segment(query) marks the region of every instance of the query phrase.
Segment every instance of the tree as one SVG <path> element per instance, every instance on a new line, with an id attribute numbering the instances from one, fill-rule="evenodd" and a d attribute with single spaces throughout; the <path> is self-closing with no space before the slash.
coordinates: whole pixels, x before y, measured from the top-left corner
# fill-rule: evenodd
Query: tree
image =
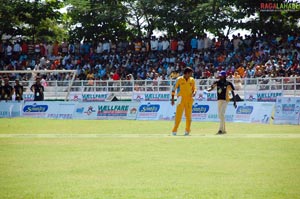
<path id="1" fill-rule="evenodd" d="M 11 37 L 15 36 L 20 35 L 24 37 L 31 37 L 34 42 L 37 32 L 41 32 L 40 28 L 44 29 L 43 25 L 45 25 L 44 21 L 51 21 L 54 28 L 58 29 L 57 23 L 61 17 L 61 13 L 57 10 L 63 6 L 62 2 L 58 1 L 50 0 L 41 1 L 41 0 L 30 1 L 20 0 L 1 0 L 2 4 L 0 8 L 0 22 L 1 36 L 4 34 L 11 35 Z M 43 37 L 50 33 L 52 33 L 47 36 L 53 36 L 54 31 L 43 32 Z M 49 29 L 53 28 L 48 26 Z"/>
<path id="2" fill-rule="evenodd" d="M 125 7 L 122 5 L 121 1 L 114 0 L 70 0 L 71 8 L 69 14 L 70 19 L 71 17 L 71 23 L 69 29 L 71 39 L 77 39 L 82 40 L 83 38 L 88 39 L 97 39 L 101 38 L 112 39 L 127 37 L 130 33 L 127 28 L 125 19 L 127 11 Z"/>

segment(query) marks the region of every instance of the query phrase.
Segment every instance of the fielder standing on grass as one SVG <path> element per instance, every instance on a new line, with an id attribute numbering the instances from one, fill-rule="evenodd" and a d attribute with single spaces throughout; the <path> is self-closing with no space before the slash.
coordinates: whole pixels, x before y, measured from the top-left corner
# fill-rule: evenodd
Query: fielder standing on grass
<path id="1" fill-rule="evenodd" d="M 229 92 L 231 92 L 234 102 L 234 104 L 233 104 L 235 108 L 237 107 L 236 102 L 234 91 L 235 89 L 232 83 L 226 80 L 226 73 L 225 71 L 221 71 L 219 74 L 219 80 L 213 83 L 209 89 L 207 89 L 208 92 L 212 91 L 215 87 L 217 87 L 217 91 L 218 109 L 218 114 L 220 121 L 220 125 L 219 130 L 217 134 L 219 135 L 222 134 L 226 134 L 225 125 L 225 114 L 228 103 L 230 100 L 229 96 Z"/>
<path id="2" fill-rule="evenodd" d="M 174 99 L 175 93 L 177 93 L 177 102 L 175 118 L 175 123 L 172 131 L 172 135 L 177 135 L 177 130 L 181 121 L 182 117 L 183 111 L 185 111 L 186 123 L 185 135 L 187 136 L 190 135 L 191 127 L 192 114 L 193 98 L 194 97 L 196 93 L 196 89 L 195 82 L 194 78 L 192 77 L 193 71 L 190 67 L 188 67 L 184 69 L 184 75 L 177 78 L 172 90 L 172 97 L 171 102 L 172 106 L 175 104 Z"/>

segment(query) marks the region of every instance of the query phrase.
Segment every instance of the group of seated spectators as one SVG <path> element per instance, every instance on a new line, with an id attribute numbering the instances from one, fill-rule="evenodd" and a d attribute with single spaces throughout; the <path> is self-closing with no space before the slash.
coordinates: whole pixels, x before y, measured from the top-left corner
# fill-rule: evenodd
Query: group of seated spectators
<path id="1" fill-rule="evenodd" d="M 300 33 L 292 33 L 288 35 L 263 35 L 241 36 L 240 34 L 234 35 L 232 40 L 225 36 L 219 36 L 214 38 L 210 38 L 205 35 L 197 35 L 187 40 L 179 38 L 164 36 L 157 38 L 153 36 L 150 38 L 137 38 L 131 41 L 121 40 L 108 40 L 104 38 L 100 38 L 96 41 L 69 41 L 65 40 L 61 42 L 55 41 L 43 42 L 39 41 L 34 43 L 26 40 L 0 41 L 0 70 L 76 70 L 76 79 L 81 80 L 118 80 L 122 79 L 147 80 L 162 80 L 175 78 L 182 73 L 183 69 L 188 66 L 194 69 L 194 78 L 199 79 L 215 78 L 219 71 L 225 70 L 228 77 L 236 78 L 291 77 L 300 77 Z M 68 80 L 71 76 L 64 73 L 48 73 L 44 77 L 45 80 Z M 12 80 L 17 78 L 24 81 L 28 80 L 29 76 L 25 74 L 5 74 Z"/>

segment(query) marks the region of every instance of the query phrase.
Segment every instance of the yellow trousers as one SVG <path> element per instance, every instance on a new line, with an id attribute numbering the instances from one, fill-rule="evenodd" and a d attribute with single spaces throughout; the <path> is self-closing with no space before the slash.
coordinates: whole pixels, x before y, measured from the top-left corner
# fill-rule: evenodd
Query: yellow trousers
<path id="1" fill-rule="evenodd" d="M 176 110 L 175 119 L 175 123 L 172 132 L 177 132 L 177 130 L 181 121 L 182 117 L 183 111 L 185 111 L 186 122 L 186 126 L 185 131 L 188 133 L 190 133 L 191 129 L 190 130 L 192 118 L 192 110 L 193 100 L 188 100 L 182 99 L 180 103 L 177 105 Z"/>

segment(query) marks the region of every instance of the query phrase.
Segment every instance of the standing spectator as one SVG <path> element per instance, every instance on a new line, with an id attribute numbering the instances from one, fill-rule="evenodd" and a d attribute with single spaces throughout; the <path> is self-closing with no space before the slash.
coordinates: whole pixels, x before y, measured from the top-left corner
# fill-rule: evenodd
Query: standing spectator
<path id="1" fill-rule="evenodd" d="M 99 41 L 96 48 L 96 54 L 99 56 L 103 51 L 103 45 L 101 41 Z"/>
<path id="2" fill-rule="evenodd" d="M 158 51 L 162 51 L 163 49 L 163 43 L 162 39 L 164 38 L 160 37 L 158 41 Z"/>
<path id="3" fill-rule="evenodd" d="M 52 49 L 53 49 L 53 54 L 56 58 L 59 54 L 59 46 L 58 41 L 55 41 L 55 42 Z"/>
<path id="4" fill-rule="evenodd" d="M 119 79 L 120 81 L 120 76 L 118 72 L 118 70 L 116 70 L 115 73 L 113 73 L 111 77 L 114 82 L 113 83 L 113 89 L 114 91 L 118 91 L 119 89 L 120 84 Z"/>
<path id="5" fill-rule="evenodd" d="M 183 40 L 180 38 L 178 42 L 178 52 L 181 53 L 182 53 L 182 52 L 184 49 L 184 45 L 185 45 Z"/>
<path id="6" fill-rule="evenodd" d="M 13 53 L 16 59 L 17 58 L 18 59 L 20 55 L 21 51 L 21 46 L 19 42 L 15 42 L 13 48 Z"/>
<path id="7" fill-rule="evenodd" d="M 196 37 L 194 36 L 191 40 L 190 42 L 191 48 L 194 53 L 195 49 L 196 51 L 198 47 L 198 41 Z"/>
<path id="8" fill-rule="evenodd" d="M 53 53 L 53 44 L 51 40 L 46 46 L 46 50 L 48 59 L 50 59 L 52 57 Z"/>
<path id="9" fill-rule="evenodd" d="M 241 76 L 237 73 L 239 72 L 235 72 L 233 77 L 234 85 L 236 90 L 240 90 L 242 87 L 242 83 Z"/>
<path id="10" fill-rule="evenodd" d="M 136 39 L 134 42 L 134 48 L 136 53 L 137 51 L 137 53 L 141 51 L 142 45 L 142 41 L 140 39 Z"/>
<path id="11" fill-rule="evenodd" d="M 15 82 L 14 90 L 15 96 L 15 101 L 19 101 L 23 100 L 23 86 L 19 83 L 19 79 L 16 79 Z"/>
<path id="12" fill-rule="evenodd" d="M 219 74 L 220 79 L 212 84 L 210 88 L 207 90 L 208 92 L 212 91 L 215 87 L 217 87 L 217 91 L 218 109 L 218 114 L 220 121 L 220 125 L 219 130 L 217 134 L 219 135 L 222 134 L 226 134 L 225 125 L 225 114 L 229 100 L 229 92 L 231 91 L 233 98 L 234 102 L 234 106 L 235 108 L 237 107 L 235 97 L 234 91 L 235 89 L 232 83 L 226 80 L 226 73 L 225 71 L 221 71 Z"/>
<path id="13" fill-rule="evenodd" d="M 162 50 L 164 51 L 168 51 L 169 49 L 170 44 L 166 37 L 164 37 L 162 41 Z"/>
<path id="14" fill-rule="evenodd" d="M 9 78 L 5 78 L 4 81 L 4 85 L 2 89 L 3 91 L 2 95 L 2 99 L 6 101 L 11 100 L 12 100 L 13 91 L 13 87 L 10 85 L 9 84 Z"/>
<path id="15" fill-rule="evenodd" d="M 196 93 L 196 88 L 195 81 L 192 76 L 193 70 L 189 67 L 188 67 L 184 69 L 184 75 L 177 78 L 172 90 L 172 100 L 171 102 L 172 106 L 175 104 L 174 99 L 174 97 L 177 90 L 177 103 L 175 119 L 175 123 L 172 131 L 172 135 L 177 135 L 177 130 L 181 121 L 183 111 L 185 111 L 186 121 L 186 125 L 185 134 L 183 134 L 187 136 L 190 134 L 191 128 L 190 130 L 191 123 L 193 99 Z"/>
<path id="16" fill-rule="evenodd" d="M 34 46 L 32 41 L 30 41 L 28 45 L 28 55 L 31 57 L 34 53 Z"/>
<path id="17" fill-rule="evenodd" d="M 105 39 L 103 43 L 102 49 L 103 47 L 103 52 L 108 53 L 110 53 L 111 48 L 110 43 L 109 41 Z"/>
<path id="18" fill-rule="evenodd" d="M 68 54 L 68 45 L 69 45 L 67 41 L 65 40 L 67 39 L 64 39 L 62 45 L 61 43 L 62 52 L 63 56 L 67 54 Z"/>
<path id="19" fill-rule="evenodd" d="M 0 102 L 2 100 L 3 92 L 2 79 L 0 79 Z"/>
<path id="20" fill-rule="evenodd" d="M 39 40 L 35 45 L 34 48 L 35 55 L 38 55 L 39 56 L 41 52 L 41 48 Z"/>
<path id="21" fill-rule="evenodd" d="M 43 101 L 44 99 L 44 87 L 42 86 L 40 80 L 41 82 L 41 78 L 40 77 L 36 77 L 36 83 L 31 86 L 30 89 L 34 94 L 34 101 Z"/>
<path id="22" fill-rule="evenodd" d="M 178 42 L 176 38 L 172 38 L 174 39 L 171 39 L 170 48 L 172 53 L 175 53 L 177 50 L 178 46 Z"/>
<path id="23" fill-rule="evenodd" d="M 203 36 L 199 37 L 198 40 L 197 45 L 198 43 L 197 47 L 198 51 L 202 51 L 204 48 L 204 40 Z"/>
<path id="24" fill-rule="evenodd" d="M 21 50 L 22 54 L 27 55 L 28 53 L 28 44 L 24 41 L 22 41 L 21 48 Z"/>
<path id="25" fill-rule="evenodd" d="M 6 48 L 6 55 L 8 59 L 8 61 L 10 61 L 12 56 L 12 53 L 13 49 L 11 43 L 9 42 Z"/>
<path id="26" fill-rule="evenodd" d="M 1 40 L 0 42 L 0 59 L 3 57 L 4 53 L 4 44 Z"/>
<path id="27" fill-rule="evenodd" d="M 238 36 L 234 36 L 233 39 L 233 43 L 234 51 L 237 51 L 238 50 L 240 45 L 241 45 L 242 42 L 239 36 L 238 34 Z"/>
<path id="28" fill-rule="evenodd" d="M 204 50 L 210 49 L 211 47 L 212 42 L 210 38 L 209 39 L 205 33 L 204 35 L 204 39 L 203 37 L 204 43 Z"/>
<path id="29" fill-rule="evenodd" d="M 150 43 L 151 49 L 152 52 L 156 52 L 158 49 L 158 41 L 155 36 L 152 36 Z"/>

